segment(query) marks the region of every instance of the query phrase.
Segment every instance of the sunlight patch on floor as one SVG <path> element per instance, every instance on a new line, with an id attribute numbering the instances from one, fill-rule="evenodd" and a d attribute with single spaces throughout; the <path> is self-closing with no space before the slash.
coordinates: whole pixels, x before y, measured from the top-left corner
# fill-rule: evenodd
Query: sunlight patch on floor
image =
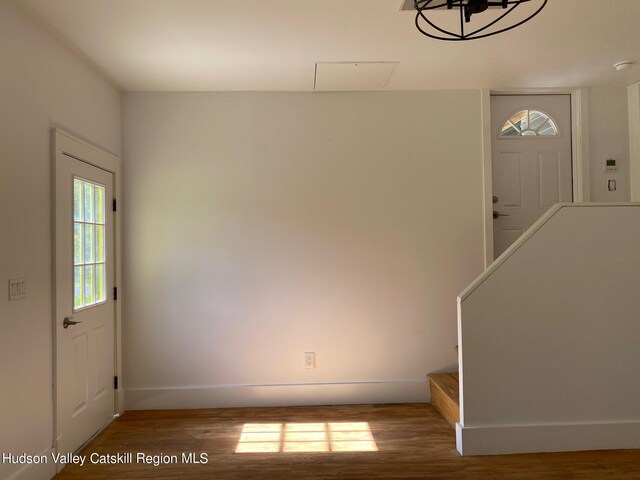
<path id="1" fill-rule="evenodd" d="M 326 423 L 267 423 L 263 424 L 253 423 L 244 424 L 236 449 L 236 453 L 248 453 L 335 452 L 368 452 L 379 451 L 367 422 L 328 422 Z"/>

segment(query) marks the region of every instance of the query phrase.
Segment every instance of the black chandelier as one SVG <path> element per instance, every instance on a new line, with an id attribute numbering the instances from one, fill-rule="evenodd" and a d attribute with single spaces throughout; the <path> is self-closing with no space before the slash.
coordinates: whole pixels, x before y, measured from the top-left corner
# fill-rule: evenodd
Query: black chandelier
<path id="1" fill-rule="evenodd" d="M 420 32 L 431 38 L 448 41 L 460 41 L 484 38 L 511 30 L 527 22 L 540 13 L 547 4 L 548 0 L 501 0 L 497 1 L 481 0 L 414 0 L 414 5 L 417 12 L 415 24 Z M 433 20 L 429 18 L 434 10 L 445 8 L 451 10 L 459 10 L 460 21 L 459 26 L 459 32 L 450 31 L 436 24 Z M 472 16 L 486 11 L 489 7 L 500 8 L 505 11 L 482 26 L 474 26 L 472 29 L 470 24 Z M 542 5 L 524 18 L 518 18 L 512 24 L 507 23 L 516 16 L 510 16 L 520 5 L 532 2 L 538 2 Z"/>

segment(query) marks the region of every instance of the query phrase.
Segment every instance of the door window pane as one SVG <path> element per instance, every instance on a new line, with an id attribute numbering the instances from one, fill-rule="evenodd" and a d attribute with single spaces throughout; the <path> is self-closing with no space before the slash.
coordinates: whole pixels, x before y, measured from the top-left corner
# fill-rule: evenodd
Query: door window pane
<path id="1" fill-rule="evenodd" d="M 95 291 L 95 301 L 98 302 L 104 301 L 106 298 L 106 290 L 104 280 L 105 280 L 104 271 L 104 264 L 95 264 L 95 280 L 96 284 Z"/>
<path id="2" fill-rule="evenodd" d="M 95 262 L 104 262 L 104 225 L 95 225 Z"/>
<path id="3" fill-rule="evenodd" d="M 83 221 L 83 210 L 82 187 L 82 183 L 79 179 L 74 179 L 74 221 Z"/>
<path id="4" fill-rule="evenodd" d="M 106 208 L 105 187 L 79 178 L 74 178 L 73 187 L 74 220 L 73 225 L 73 247 L 74 277 L 73 300 L 74 310 L 101 303 L 106 301 L 107 282 L 106 275 L 106 230 L 105 226 Z"/>
<path id="5" fill-rule="evenodd" d="M 84 263 L 93 263 L 95 259 L 94 250 L 94 243 L 95 225 L 91 224 L 84 224 Z"/>
<path id="6" fill-rule="evenodd" d="M 81 223 L 74 223 L 74 265 L 81 265 L 83 262 L 83 229 L 84 225 Z"/>
<path id="7" fill-rule="evenodd" d="M 534 110 L 529 111 L 530 126 L 529 128 L 534 131 L 538 131 L 541 126 L 547 121 L 549 117 L 545 114 L 541 112 Z"/>
<path id="8" fill-rule="evenodd" d="M 74 310 L 83 306 L 83 266 L 74 267 Z"/>
<path id="9" fill-rule="evenodd" d="M 95 222 L 100 224 L 104 224 L 104 215 L 105 201 L 104 197 L 105 191 L 104 187 L 99 186 L 95 186 Z"/>
<path id="10" fill-rule="evenodd" d="M 83 189 L 84 211 L 84 222 L 94 223 L 94 185 L 88 182 L 82 181 Z"/>
<path id="11" fill-rule="evenodd" d="M 85 306 L 95 303 L 94 288 L 94 265 L 86 265 L 84 268 L 84 302 Z"/>
<path id="12" fill-rule="evenodd" d="M 525 136 L 529 137 L 544 136 L 559 136 L 560 134 L 556 125 L 549 115 L 537 110 L 522 110 L 509 118 L 503 125 L 500 132 L 500 137 L 512 137 Z"/>

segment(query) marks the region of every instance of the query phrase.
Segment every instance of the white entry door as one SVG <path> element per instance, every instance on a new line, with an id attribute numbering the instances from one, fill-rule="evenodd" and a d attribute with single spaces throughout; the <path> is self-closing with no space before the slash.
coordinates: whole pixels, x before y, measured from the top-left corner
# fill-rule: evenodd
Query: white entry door
<path id="1" fill-rule="evenodd" d="M 524 96 L 491 96 L 492 128 L 492 143 L 494 254 L 496 259 L 555 203 L 573 202 L 571 123 L 571 95 L 528 95 Z"/>
<path id="2" fill-rule="evenodd" d="M 62 151 L 56 152 L 55 198 L 55 310 L 56 430 L 57 452 L 62 453 L 74 452 L 114 417 L 114 372 L 115 368 L 114 345 L 114 216 L 112 210 L 113 188 L 113 174 L 89 164 Z"/>

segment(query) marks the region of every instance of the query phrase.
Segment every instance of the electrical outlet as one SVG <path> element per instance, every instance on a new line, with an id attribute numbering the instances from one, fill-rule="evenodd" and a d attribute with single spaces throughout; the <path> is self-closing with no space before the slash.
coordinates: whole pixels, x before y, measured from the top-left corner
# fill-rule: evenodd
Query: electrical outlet
<path id="1" fill-rule="evenodd" d="M 304 368 L 307 369 L 314 369 L 315 367 L 315 352 L 305 352 L 304 355 Z"/>
<path id="2" fill-rule="evenodd" d="M 9 279 L 9 301 L 22 299 L 27 297 L 27 281 L 26 277 L 17 278 Z"/>

